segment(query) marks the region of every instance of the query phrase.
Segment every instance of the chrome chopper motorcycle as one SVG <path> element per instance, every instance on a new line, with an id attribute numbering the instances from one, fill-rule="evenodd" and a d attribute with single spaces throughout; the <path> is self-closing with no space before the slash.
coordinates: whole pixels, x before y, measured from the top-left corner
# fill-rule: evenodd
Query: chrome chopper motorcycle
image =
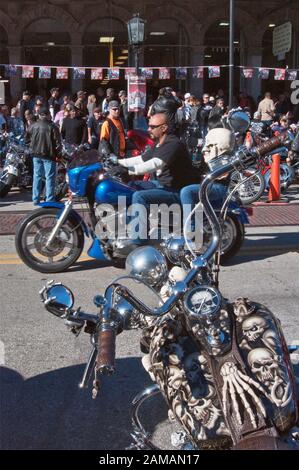
<path id="1" fill-rule="evenodd" d="M 200 199 L 213 230 L 211 242 L 204 253 L 196 257 L 188 240 L 176 240 L 172 238 L 165 242 L 163 254 L 153 247 L 141 247 L 132 252 L 127 259 L 128 277 L 136 282 L 138 286 L 145 285 L 159 297 L 158 307 L 150 307 L 137 295 L 125 285 L 125 276 L 114 281 L 107 288 L 104 295 L 95 295 L 94 302 L 99 310 L 97 314 L 88 314 L 79 309 L 73 310 L 74 296 L 68 288 L 51 280 L 40 292 L 41 299 L 48 311 L 64 320 L 76 336 L 83 330 L 91 335 L 92 349 L 80 387 L 86 387 L 93 374 L 93 398 L 97 395 L 100 375 L 112 375 L 115 371 L 115 350 L 116 336 L 126 329 L 141 328 L 143 335 L 142 341 L 146 354 L 141 361 L 155 383 L 134 399 L 132 420 L 134 428 L 132 449 L 157 449 L 141 423 L 139 415 L 141 404 L 148 398 L 158 393 L 162 394 L 169 408 L 169 418 L 178 422 L 183 429 L 180 441 L 181 449 L 284 449 L 293 444 L 291 439 L 287 444 L 287 438 L 298 419 L 298 408 L 293 371 L 288 351 L 279 321 L 266 307 L 241 296 L 232 302 L 223 297 L 219 289 L 218 279 L 213 260 L 221 241 L 221 226 L 208 199 L 208 184 L 226 173 L 253 164 L 258 156 L 280 144 L 280 139 L 276 138 L 252 150 L 241 148 L 232 156 L 222 156 L 213 162 L 213 170 L 205 177 L 200 190 Z M 166 257 L 177 264 L 168 272 Z"/>

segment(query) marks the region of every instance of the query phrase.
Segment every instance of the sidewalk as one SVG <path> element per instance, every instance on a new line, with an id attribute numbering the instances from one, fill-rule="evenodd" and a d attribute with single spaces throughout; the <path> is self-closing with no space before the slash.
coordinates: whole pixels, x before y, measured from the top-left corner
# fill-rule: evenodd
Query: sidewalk
<path id="1" fill-rule="evenodd" d="M 257 203 L 253 203 L 249 208 L 249 227 L 289 226 L 299 225 L 299 184 L 294 184 L 282 195 L 288 197 L 288 202 L 280 203 L 267 203 L 266 197 L 261 198 Z M 12 190 L 5 199 L 0 199 L 0 235 L 10 235 L 15 233 L 15 229 L 20 220 L 28 213 L 37 208 L 31 203 L 31 191 L 20 192 L 19 190 Z M 84 218 L 84 211 L 87 216 L 87 213 L 81 203 L 77 203 L 77 209 Z"/>

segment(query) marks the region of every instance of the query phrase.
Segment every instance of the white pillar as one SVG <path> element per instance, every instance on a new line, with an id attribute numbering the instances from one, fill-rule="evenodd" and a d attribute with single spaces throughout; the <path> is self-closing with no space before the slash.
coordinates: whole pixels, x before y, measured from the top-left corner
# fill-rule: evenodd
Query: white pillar
<path id="1" fill-rule="evenodd" d="M 16 104 L 18 100 L 22 97 L 22 86 L 21 69 L 18 68 L 17 75 L 9 78 L 10 90 L 11 97 L 13 104 Z M 13 65 L 17 65 L 22 63 L 22 46 L 8 46 L 9 58 L 9 63 Z"/>

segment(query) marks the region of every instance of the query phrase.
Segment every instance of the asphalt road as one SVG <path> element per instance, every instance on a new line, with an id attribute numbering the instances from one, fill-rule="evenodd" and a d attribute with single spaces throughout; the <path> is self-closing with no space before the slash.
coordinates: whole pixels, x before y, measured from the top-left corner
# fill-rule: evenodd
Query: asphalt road
<path id="1" fill-rule="evenodd" d="M 89 336 L 83 333 L 76 339 L 65 327 L 62 321 L 45 311 L 39 299 L 38 292 L 45 282 L 53 277 L 69 286 L 75 294 L 76 306 L 81 305 L 85 311 L 96 312 L 92 302 L 94 294 L 103 292 L 108 282 L 124 272 L 110 267 L 100 267 L 97 262 L 85 260 L 68 272 L 50 276 L 35 272 L 24 266 L 14 254 L 13 237 L 0 237 L 0 273 L 1 337 L 0 350 L 1 368 L 0 437 L 2 449 L 93 449 L 104 450 L 123 449 L 130 444 L 130 403 L 134 396 L 152 382 L 140 364 L 139 331 L 124 332 L 117 339 L 117 372 L 113 377 L 104 379 L 97 400 L 92 400 L 90 390 L 79 390 L 77 386 L 81 378 L 90 349 Z M 287 341 L 299 340 L 299 296 L 298 291 L 299 263 L 297 227 L 257 230 L 248 239 L 242 256 L 236 257 L 230 265 L 221 270 L 220 284 L 223 295 L 233 299 L 241 295 L 265 304 L 281 319 Z M 167 432 L 166 408 L 161 399 L 157 399 L 145 408 L 145 423 L 148 430 L 154 432 L 162 447 L 169 448 Z"/>

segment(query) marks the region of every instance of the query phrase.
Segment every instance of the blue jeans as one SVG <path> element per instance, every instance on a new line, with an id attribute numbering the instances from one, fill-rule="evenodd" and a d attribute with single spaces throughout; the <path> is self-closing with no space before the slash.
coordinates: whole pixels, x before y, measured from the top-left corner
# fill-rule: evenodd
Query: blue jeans
<path id="1" fill-rule="evenodd" d="M 132 205 L 137 204 L 144 207 L 146 211 L 138 211 L 138 220 L 139 236 L 136 240 L 136 235 L 130 229 L 130 238 L 134 240 L 136 243 L 145 242 L 148 240 L 148 219 L 150 211 L 150 204 L 165 204 L 169 206 L 173 204 L 180 204 L 179 191 L 172 189 L 163 188 L 158 181 L 152 180 L 154 181 L 146 181 L 134 182 L 134 187 L 141 188 L 141 190 L 134 192 L 132 199 Z"/>
<path id="2" fill-rule="evenodd" d="M 199 201 L 199 196 L 200 184 L 196 184 L 187 186 L 182 189 L 180 193 L 180 197 L 181 203 L 183 208 L 184 220 L 186 220 L 190 212 L 195 206 Z M 228 187 L 220 183 L 214 182 L 209 188 L 209 199 L 211 202 L 219 200 L 223 203 L 227 193 Z M 195 224 L 195 220 L 192 216 L 191 225 L 191 229 L 194 230 Z"/>
<path id="3" fill-rule="evenodd" d="M 33 160 L 33 176 L 32 199 L 34 204 L 38 204 L 40 201 L 42 186 L 43 177 L 45 178 L 46 186 L 46 201 L 51 202 L 55 201 L 55 186 L 56 166 L 56 162 L 51 160 L 47 160 L 42 158 L 34 157 Z"/>

